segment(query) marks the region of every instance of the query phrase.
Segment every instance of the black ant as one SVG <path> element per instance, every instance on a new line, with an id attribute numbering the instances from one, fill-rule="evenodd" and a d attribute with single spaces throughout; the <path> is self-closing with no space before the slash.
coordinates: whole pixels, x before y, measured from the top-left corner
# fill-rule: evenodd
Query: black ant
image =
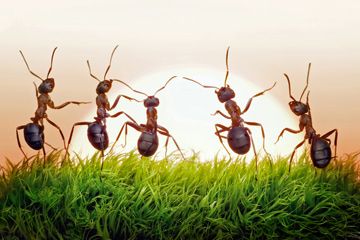
<path id="1" fill-rule="evenodd" d="M 335 138 L 334 142 L 335 148 L 335 159 L 337 155 L 337 146 L 338 130 L 334 129 L 325 134 L 321 136 L 317 134 L 312 124 L 312 120 L 309 102 L 309 95 L 310 91 L 308 91 L 306 105 L 301 100 L 308 86 L 311 63 L 309 63 L 308 68 L 306 84 L 298 102 L 291 94 L 291 84 L 288 75 L 284 73 L 288 83 L 289 97 L 293 100 L 289 104 L 290 109 L 295 115 L 300 116 L 299 125 L 299 130 L 295 130 L 288 128 L 284 128 L 279 135 L 276 142 L 277 143 L 280 139 L 285 131 L 297 134 L 301 132 L 305 129 L 305 133 L 304 140 L 299 143 L 295 148 L 290 157 L 289 173 L 291 169 L 291 164 L 295 153 L 297 149 L 303 145 L 308 138 L 309 145 L 311 143 L 311 151 L 310 153 L 312 161 L 315 167 L 320 168 L 325 168 L 330 162 L 331 158 L 331 146 L 330 148 L 331 141 L 327 138 L 335 132 Z"/>
<path id="2" fill-rule="evenodd" d="M 219 124 L 215 124 L 215 135 L 218 136 L 219 140 L 226 151 L 230 156 L 230 153 L 225 146 L 222 139 L 227 139 L 229 145 L 232 150 L 236 153 L 241 155 L 246 154 L 249 150 L 252 143 L 255 157 L 256 161 L 256 170 L 257 168 L 257 155 L 251 131 L 244 124 L 252 126 L 259 126 L 261 129 L 263 140 L 263 148 L 266 153 L 265 144 L 265 133 L 263 127 L 260 123 L 254 122 L 247 122 L 240 116 L 248 111 L 252 102 L 253 98 L 257 97 L 272 89 L 276 85 L 276 81 L 273 86 L 261 92 L 256 94 L 249 99 L 243 111 L 242 112 L 240 108 L 234 100 L 232 100 L 235 96 L 235 92 L 230 87 L 227 83 L 229 73 L 228 60 L 229 51 L 230 47 L 228 47 L 226 54 L 226 73 L 224 82 L 224 86 L 220 88 L 212 86 L 205 86 L 194 80 L 189 78 L 182 77 L 187 80 L 192 81 L 206 88 L 216 88 L 215 92 L 218 98 L 221 103 L 225 103 L 225 107 L 230 117 L 218 110 L 212 115 L 220 114 L 222 116 L 227 119 L 231 119 L 232 123 L 229 127 Z M 224 132 L 228 132 L 227 137 L 220 134 Z"/>
<path id="3" fill-rule="evenodd" d="M 30 73 L 42 81 L 38 88 L 34 82 L 35 87 L 37 102 L 38 107 L 35 112 L 35 116 L 31 118 L 32 123 L 29 123 L 25 125 L 18 126 L 16 129 L 17 142 L 19 147 L 26 159 L 28 159 L 25 153 L 22 148 L 20 143 L 18 131 L 24 129 L 24 137 L 26 142 L 32 149 L 37 150 L 43 149 L 44 159 L 45 162 L 46 154 L 44 144 L 48 145 L 50 147 L 55 150 L 51 145 L 45 142 L 44 128 L 43 119 L 47 119 L 47 122 L 59 130 L 65 148 L 66 148 L 64 135 L 60 127 L 48 118 L 46 111 L 48 106 L 53 109 L 60 109 L 70 104 L 85 104 L 90 102 L 86 102 L 68 101 L 56 107 L 54 103 L 51 99 L 50 94 L 53 90 L 55 86 L 55 82 L 54 78 L 49 78 L 52 68 L 55 51 L 57 50 L 57 46 L 53 51 L 51 57 L 51 63 L 45 80 L 31 70 L 21 50 L 19 51 Z"/>
<path id="4" fill-rule="evenodd" d="M 130 86 L 120 80 L 114 80 L 122 83 L 128 87 L 135 92 L 146 96 L 146 99 L 143 100 L 144 106 L 146 107 L 147 123 L 138 125 L 137 123 L 133 122 L 125 122 L 122 127 L 111 149 L 113 148 L 120 137 L 125 126 L 125 142 L 124 147 L 126 144 L 126 138 L 128 130 L 128 125 L 141 133 L 137 143 L 137 148 L 139 152 L 142 156 L 148 157 L 153 155 L 156 151 L 158 147 L 159 143 L 157 132 L 167 137 L 165 144 L 165 156 L 167 153 L 167 149 L 169 138 L 171 138 L 180 152 L 184 160 L 185 158 L 180 149 L 178 144 L 174 138 L 165 127 L 158 125 L 157 120 L 157 111 L 156 107 L 158 107 L 160 103 L 159 99 L 155 95 L 160 91 L 164 89 L 170 81 L 177 77 L 173 76 L 166 82 L 164 86 L 157 90 L 154 94 L 150 96 L 145 93 L 135 90 Z"/>
<path id="5" fill-rule="evenodd" d="M 111 90 L 113 80 L 107 80 L 106 77 L 109 70 L 111 66 L 113 56 L 118 46 L 116 46 L 111 53 L 110 62 L 105 72 L 104 77 L 102 81 L 93 74 L 92 73 L 90 65 L 89 60 L 87 60 L 87 65 L 89 70 L 90 76 L 99 82 L 96 89 L 97 97 L 96 96 L 97 111 L 97 115 L 94 122 L 78 122 L 73 125 L 68 142 L 67 154 L 72 137 L 75 126 L 86 125 L 88 126 L 87 133 L 88 139 L 94 148 L 101 151 L 102 160 L 104 156 L 104 150 L 108 147 L 109 143 L 109 139 L 108 134 L 106 128 L 106 118 L 110 117 L 115 118 L 123 114 L 129 118 L 132 122 L 136 123 L 134 119 L 129 116 L 129 115 L 122 111 L 116 113 L 111 116 L 107 111 L 113 110 L 117 105 L 121 97 L 123 97 L 129 100 L 133 100 L 137 101 L 136 99 L 123 95 L 118 95 L 111 107 L 106 94 Z M 101 170 L 103 167 L 103 160 L 101 164 Z"/>

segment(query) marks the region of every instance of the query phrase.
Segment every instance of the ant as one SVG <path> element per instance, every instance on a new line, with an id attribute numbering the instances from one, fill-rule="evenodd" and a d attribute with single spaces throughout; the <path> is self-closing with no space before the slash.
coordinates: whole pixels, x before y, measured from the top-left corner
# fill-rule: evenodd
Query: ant
<path id="1" fill-rule="evenodd" d="M 252 144 L 255 157 L 256 161 L 256 172 L 257 170 L 257 155 L 251 131 L 244 124 L 252 126 L 259 126 L 261 129 L 263 140 L 263 148 L 267 154 L 265 147 L 265 134 L 263 126 L 259 123 L 255 122 L 248 122 L 244 120 L 241 116 L 242 114 L 246 113 L 249 109 L 253 99 L 259 96 L 272 89 L 276 85 L 276 81 L 273 86 L 261 92 L 256 94 L 249 99 L 243 111 L 242 112 L 240 108 L 234 100 L 232 100 L 235 96 L 235 92 L 230 87 L 227 83 L 229 73 L 228 60 L 229 51 L 230 47 L 228 47 L 226 54 L 226 73 L 224 82 L 224 86 L 220 88 L 212 86 L 205 86 L 194 80 L 186 77 L 182 77 L 186 80 L 192 81 L 206 88 L 216 88 L 215 92 L 217 95 L 218 99 L 221 103 L 225 103 L 225 107 L 230 117 L 218 110 L 212 115 L 220 114 L 222 116 L 227 119 L 231 119 L 232 123 L 229 127 L 219 124 L 215 124 L 215 135 L 218 136 L 220 142 L 230 157 L 230 153 L 224 144 L 222 138 L 227 139 L 229 145 L 232 150 L 236 153 L 241 155 L 246 154 L 249 150 Z M 220 134 L 224 132 L 228 132 L 227 137 Z"/>
<path id="2" fill-rule="evenodd" d="M 307 139 L 309 144 L 311 144 L 311 158 L 313 163 L 315 167 L 320 168 L 325 168 L 329 164 L 331 159 L 331 146 L 330 148 L 331 141 L 327 138 L 335 132 L 335 138 L 334 142 L 335 148 L 335 154 L 334 158 L 336 159 L 337 150 L 337 146 L 338 130 L 334 129 L 325 134 L 321 136 L 317 134 L 312 124 L 312 120 L 310 107 L 309 102 L 309 95 L 310 91 L 308 91 L 306 104 L 301 101 L 302 98 L 308 86 L 311 63 L 309 63 L 308 68 L 306 84 L 298 102 L 291 94 L 291 84 L 288 76 L 285 72 L 284 75 L 288 83 L 289 97 L 293 100 L 289 102 L 289 106 L 291 110 L 295 115 L 300 116 L 299 125 L 299 130 L 295 130 L 288 128 L 284 128 L 279 135 L 276 142 L 277 143 L 280 139 L 285 131 L 297 134 L 301 132 L 305 129 L 305 133 L 304 140 L 299 143 L 295 148 L 292 153 L 290 158 L 289 173 L 291 169 L 291 164 L 296 150 L 304 144 Z"/>
<path id="3" fill-rule="evenodd" d="M 97 112 L 97 116 L 93 118 L 96 120 L 92 122 L 78 122 L 73 125 L 68 142 L 66 154 L 68 154 L 68 151 L 74 130 L 76 126 L 84 125 L 88 126 L 87 133 L 88 139 L 93 147 L 101 152 L 102 160 L 104 156 L 104 150 L 108 147 L 109 143 L 109 139 L 108 134 L 106 128 L 106 118 L 110 117 L 115 118 L 123 114 L 129 118 L 132 121 L 136 123 L 134 119 L 129 116 L 129 115 L 122 111 L 116 113 L 111 116 L 107 111 L 113 110 L 117 105 L 121 97 L 123 97 L 129 100 L 137 100 L 133 98 L 123 95 L 118 95 L 111 107 L 106 94 L 111 90 L 113 80 L 107 80 L 106 78 L 107 74 L 110 69 L 112 61 L 113 56 L 118 46 L 118 44 L 112 51 L 109 64 L 105 72 L 104 77 L 102 81 L 92 73 L 90 65 L 89 60 L 87 60 L 87 65 L 89 70 L 90 76 L 99 82 L 96 88 L 97 98 L 96 96 Z M 101 163 L 101 170 L 103 167 L 103 160 Z"/>
<path id="4" fill-rule="evenodd" d="M 55 109 L 60 109 L 70 104 L 86 104 L 90 102 L 86 102 L 68 101 L 56 107 L 54 103 L 51 99 L 50 94 L 53 90 L 55 86 L 55 82 L 54 78 L 49 77 L 52 69 L 54 56 L 57 47 L 55 47 L 52 53 L 51 58 L 51 63 L 45 80 L 31 70 L 26 60 L 24 55 L 20 49 L 19 51 L 30 73 L 34 76 L 41 80 L 43 82 L 37 87 L 34 81 L 37 101 L 37 108 L 35 112 L 35 116 L 31 118 L 32 122 L 25 125 L 18 126 L 16 129 L 16 133 L 18 145 L 25 158 L 28 159 L 25 153 L 22 148 L 19 137 L 18 131 L 23 129 L 24 133 L 24 137 L 26 142 L 32 149 L 37 150 L 43 149 L 44 157 L 45 161 L 46 155 L 44 144 L 46 144 L 54 150 L 56 149 L 45 141 L 44 128 L 43 119 L 47 119 L 47 122 L 59 130 L 65 148 L 66 148 L 64 135 L 60 127 L 55 123 L 49 119 L 46 112 L 48 107 Z"/>
<path id="5" fill-rule="evenodd" d="M 137 148 L 139 152 L 142 156 L 148 157 L 154 155 L 157 149 L 159 144 L 158 133 L 167 137 L 165 144 L 165 155 L 166 157 L 169 138 L 171 138 L 181 154 L 183 159 L 186 159 L 180 149 L 178 144 L 174 138 L 165 127 L 158 125 L 157 120 L 157 108 L 160 103 L 159 99 L 155 96 L 157 93 L 165 88 L 169 82 L 173 80 L 177 76 L 173 76 L 166 82 L 164 86 L 158 89 L 154 94 L 150 96 L 145 93 L 136 90 L 127 84 L 119 80 L 114 79 L 114 80 L 122 83 L 135 92 L 146 96 L 146 99 L 142 100 L 146 109 L 147 120 L 146 124 L 141 124 L 139 125 L 135 122 L 125 122 L 122 127 L 111 149 L 113 148 L 120 137 L 125 126 L 125 142 L 124 147 L 126 144 L 126 138 L 129 126 L 141 133 L 137 143 Z"/>

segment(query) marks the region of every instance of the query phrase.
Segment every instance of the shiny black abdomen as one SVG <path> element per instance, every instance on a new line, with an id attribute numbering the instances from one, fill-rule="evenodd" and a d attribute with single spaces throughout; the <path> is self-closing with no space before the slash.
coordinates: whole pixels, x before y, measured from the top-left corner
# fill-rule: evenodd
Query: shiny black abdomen
<path id="1" fill-rule="evenodd" d="M 143 132 L 140 136 L 137 143 L 139 153 L 144 156 L 149 157 L 147 156 L 152 156 L 156 151 L 158 147 L 159 143 L 157 133 Z"/>
<path id="2" fill-rule="evenodd" d="M 249 150 L 251 146 L 251 140 L 246 128 L 242 127 L 235 127 L 229 130 L 227 137 L 228 143 L 230 147 L 234 152 L 243 155 L 241 154 L 246 154 Z"/>
<path id="3" fill-rule="evenodd" d="M 44 128 L 38 124 L 33 123 L 29 123 L 25 126 L 24 131 L 24 137 L 26 142 L 31 148 L 35 150 L 39 150 L 43 147 L 44 143 L 44 134 L 43 132 Z"/>
<path id="4" fill-rule="evenodd" d="M 312 140 L 311 149 L 311 158 L 315 167 L 320 168 L 324 168 L 330 163 L 331 157 L 331 150 L 329 142 L 324 139 L 320 138 L 315 138 Z"/>
<path id="5" fill-rule="evenodd" d="M 99 150 L 104 150 L 107 148 L 109 144 L 109 140 L 107 132 L 105 126 L 96 122 L 94 122 L 88 126 L 87 135 L 89 140 L 93 147 Z"/>

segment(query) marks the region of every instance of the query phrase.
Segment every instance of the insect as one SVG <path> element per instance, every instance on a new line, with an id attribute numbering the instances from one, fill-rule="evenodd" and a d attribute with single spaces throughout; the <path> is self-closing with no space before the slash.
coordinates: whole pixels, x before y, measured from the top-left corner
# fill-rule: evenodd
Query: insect
<path id="1" fill-rule="evenodd" d="M 125 146 L 126 144 L 126 138 L 129 126 L 141 133 L 137 143 L 137 148 L 139 152 L 142 156 L 148 157 L 154 155 L 158 148 L 159 142 L 157 133 L 158 133 L 167 137 L 165 144 L 165 156 L 167 153 L 167 148 L 170 137 L 181 154 L 183 159 L 185 159 L 183 154 L 180 149 L 178 144 L 174 138 L 165 127 L 161 126 L 157 123 L 157 108 L 160 103 L 159 99 L 155 96 L 157 93 L 165 88 L 169 82 L 176 78 L 176 76 L 173 76 L 166 82 L 164 86 L 158 89 L 154 94 L 150 96 L 145 93 L 138 91 L 134 89 L 130 86 L 120 80 L 115 79 L 113 80 L 121 82 L 135 92 L 146 96 L 146 99 L 142 100 L 146 109 L 147 120 L 146 124 L 138 124 L 134 122 L 125 122 L 121 128 L 119 133 L 112 147 L 113 148 L 120 137 L 125 127 Z"/>
<path id="2" fill-rule="evenodd" d="M 104 151 L 109 145 L 109 139 L 108 134 L 106 128 L 106 118 L 110 117 L 115 118 L 123 114 L 129 118 L 132 122 L 136 123 L 134 119 L 129 116 L 129 115 L 122 111 L 116 113 L 111 115 L 107 112 L 114 109 L 117 105 L 121 97 L 125 98 L 129 100 L 133 100 L 137 101 L 136 99 L 123 95 L 118 95 L 111 107 L 106 94 L 111 90 L 113 80 L 107 80 L 106 76 L 110 70 L 113 56 L 118 46 L 116 46 L 113 50 L 110 57 L 110 61 L 108 66 L 105 71 L 104 77 L 102 81 L 97 77 L 93 74 L 90 65 L 89 60 L 87 60 L 87 64 L 89 71 L 91 77 L 98 81 L 98 84 L 96 88 L 97 97 L 96 98 L 97 112 L 97 116 L 93 118 L 96 120 L 92 122 L 78 122 L 73 125 L 68 142 L 66 154 L 68 154 L 68 151 L 74 130 L 74 127 L 84 125 L 88 126 L 87 132 L 87 136 L 89 141 L 94 148 L 101 151 L 102 159 L 104 156 Z M 101 170 L 103 167 L 103 160 L 101 164 Z"/>
<path id="3" fill-rule="evenodd" d="M 17 142 L 19 147 L 26 159 L 28 159 L 25 153 L 22 148 L 19 137 L 19 130 L 23 130 L 26 143 L 34 150 L 38 150 L 42 149 L 44 156 L 45 161 L 46 155 L 44 144 L 49 146 L 54 149 L 51 145 L 45 142 L 44 127 L 43 121 L 44 119 L 53 126 L 58 129 L 64 144 L 64 148 L 66 148 L 64 135 L 60 127 L 55 123 L 49 119 L 46 112 L 48 107 L 55 109 L 60 109 L 70 104 L 85 104 L 89 102 L 68 101 L 56 107 L 49 94 L 53 91 L 55 86 L 55 82 L 54 78 L 50 78 L 49 76 L 52 70 L 54 56 L 57 46 L 53 51 L 51 57 L 51 61 L 50 66 L 45 80 L 31 70 L 26 60 L 24 55 L 21 50 L 19 51 L 25 63 L 27 68 L 31 74 L 42 81 L 38 88 L 34 82 L 37 101 L 37 108 L 35 112 L 35 116 L 31 118 L 32 122 L 25 125 L 18 126 L 16 129 Z"/>
<path id="4" fill-rule="evenodd" d="M 291 110 L 295 115 L 300 116 L 299 123 L 299 130 L 295 130 L 288 128 L 284 128 L 279 135 L 277 139 L 276 144 L 280 139 L 285 131 L 296 134 L 300 133 L 305 130 L 304 140 L 299 143 L 295 148 L 292 153 L 290 158 L 289 173 L 291 169 L 291 164 L 296 150 L 304 144 L 307 139 L 311 147 L 310 153 L 312 161 L 315 167 L 320 168 L 325 168 L 330 162 L 332 158 L 331 155 L 331 146 L 330 148 L 331 141 L 327 138 L 335 132 L 334 146 L 335 145 L 335 157 L 336 159 L 337 148 L 338 130 L 334 129 L 325 134 L 321 136 L 317 134 L 312 124 L 312 120 L 310 107 L 309 102 L 309 95 L 310 91 L 308 91 L 306 104 L 301 101 L 304 94 L 308 86 L 311 63 L 309 63 L 308 68 L 307 76 L 306 85 L 298 101 L 292 96 L 291 91 L 291 84 L 288 75 L 284 73 L 285 78 L 287 79 L 288 85 L 289 97 L 293 100 L 289 102 L 289 106 Z"/>
<path id="5" fill-rule="evenodd" d="M 216 111 L 213 115 L 219 114 L 225 118 L 231 120 L 232 122 L 231 126 L 228 127 L 220 124 L 215 124 L 215 135 L 218 136 L 220 142 L 228 154 L 230 155 L 230 153 L 224 144 L 223 139 L 227 139 L 228 144 L 232 150 L 234 152 L 241 155 L 246 154 L 249 150 L 252 144 L 255 157 L 256 161 L 256 169 L 257 167 L 257 154 L 255 148 L 254 143 L 250 129 L 244 125 L 257 126 L 261 128 L 263 140 L 263 148 L 267 154 L 265 146 L 265 134 L 263 126 L 259 123 L 255 122 L 249 122 L 244 120 L 241 116 L 248 111 L 251 105 L 253 99 L 264 94 L 266 92 L 271 90 L 276 84 L 276 81 L 273 86 L 261 92 L 256 94 L 249 99 L 243 111 L 242 112 L 240 108 L 236 102 L 232 100 L 235 96 L 235 92 L 230 87 L 227 83 L 229 72 L 228 62 L 229 50 L 230 49 L 228 46 L 226 54 L 226 73 L 224 82 L 224 86 L 220 88 L 212 86 L 205 86 L 194 80 L 186 77 L 182 77 L 187 80 L 192 81 L 206 88 L 216 88 L 215 92 L 217 95 L 218 99 L 221 103 L 225 103 L 225 108 L 228 112 L 229 116 L 219 110 Z M 227 137 L 220 134 L 225 132 L 227 132 Z"/>

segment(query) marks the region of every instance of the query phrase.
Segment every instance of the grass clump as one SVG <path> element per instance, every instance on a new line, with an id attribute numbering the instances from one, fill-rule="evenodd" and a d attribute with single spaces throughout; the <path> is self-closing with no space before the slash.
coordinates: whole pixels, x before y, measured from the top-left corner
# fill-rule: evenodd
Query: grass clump
<path id="1" fill-rule="evenodd" d="M 178 161 L 167 159 L 157 161 L 147 158 L 142 158 L 132 152 L 127 154 L 108 156 L 105 160 L 104 169 L 100 174 L 100 159 L 98 155 L 89 158 L 66 163 L 60 167 L 61 153 L 57 152 L 49 156 L 45 165 L 42 158 L 37 157 L 30 162 L 9 166 L 0 180 L 0 234 L 2 238 L 7 239 L 257 239 L 282 238 L 295 239 L 334 239 L 339 238 L 360 239 L 360 191 L 359 176 L 355 166 L 356 161 L 355 156 L 348 156 L 337 163 L 333 162 L 324 170 L 314 169 L 307 155 L 303 154 L 288 175 L 287 158 L 278 158 L 272 165 L 265 159 L 260 162 L 256 177 L 254 160 L 247 165 L 243 159 L 229 160 L 215 158 L 213 162 L 200 162 L 195 156 L 185 161 Z"/>

